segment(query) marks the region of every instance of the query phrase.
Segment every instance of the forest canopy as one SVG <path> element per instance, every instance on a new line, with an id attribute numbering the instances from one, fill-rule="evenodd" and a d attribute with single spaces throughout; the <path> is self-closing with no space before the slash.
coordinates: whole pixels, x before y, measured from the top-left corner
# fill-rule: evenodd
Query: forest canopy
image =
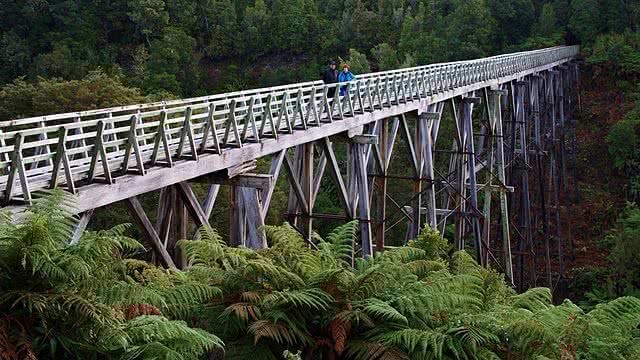
<path id="1" fill-rule="evenodd" d="M 32 0 L 4 2 L 0 11 L 0 85 L 21 77 L 34 81 L 39 77 L 79 80 L 98 69 L 111 76 L 121 77 L 126 86 L 140 88 L 144 95 L 155 94 L 161 97 L 191 96 L 261 85 L 269 85 L 316 78 L 327 60 L 340 58 L 358 62 L 364 56 L 371 64 L 371 70 L 479 57 L 527 48 L 535 48 L 567 43 L 580 43 L 588 47 L 602 34 L 636 29 L 640 10 L 639 1 L 557 0 L 553 1 L 527 0 L 324 0 L 202 0 L 133 0 L 121 1 Z"/>

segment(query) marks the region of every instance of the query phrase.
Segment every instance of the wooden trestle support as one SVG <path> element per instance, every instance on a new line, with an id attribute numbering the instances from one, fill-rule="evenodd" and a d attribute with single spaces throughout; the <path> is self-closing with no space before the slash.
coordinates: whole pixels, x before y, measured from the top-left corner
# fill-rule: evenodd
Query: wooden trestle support
<path id="1" fill-rule="evenodd" d="M 290 187 L 286 219 L 312 244 L 314 219 L 359 220 L 360 241 L 355 250 L 363 258 L 384 249 L 390 229 L 406 224 L 405 241 L 416 237 L 426 225 L 450 237 L 456 249 L 470 249 L 481 265 L 497 268 L 520 289 L 538 285 L 554 287 L 563 283 L 565 255 L 573 251 L 569 224 L 563 223 L 569 203 L 568 190 L 577 189 L 575 168 L 576 144 L 574 127 L 578 92 L 578 65 L 571 54 L 527 64 L 492 61 L 511 66 L 502 76 L 489 60 L 475 72 L 453 65 L 434 71 L 427 81 L 428 71 L 360 80 L 346 90 L 351 96 L 329 98 L 327 88 L 313 84 L 297 93 L 287 90 L 278 95 L 254 93 L 239 100 L 215 102 L 210 99 L 184 108 L 177 118 L 168 106 L 124 116 L 73 121 L 66 125 L 39 122 L 36 129 L 56 129 L 57 136 L 48 131 L 3 129 L 12 136 L 0 136 L 5 203 L 31 202 L 30 182 L 40 188 L 65 186 L 68 191 L 80 194 L 82 215 L 72 242 L 77 241 L 93 212 L 93 207 L 123 200 L 148 241 L 156 260 L 168 267 L 185 266 L 175 244 L 178 239 L 191 238 L 190 229 L 208 224 L 221 186 L 230 186 L 230 244 L 255 248 L 268 247 L 263 227 L 278 177 L 283 171 Z M 322 179 L 329 174 L 342 209 L 342 214 L 322 214 L 314 211 Z M 136 195 L 159 190 L 156 224 L 151 222 Z M 397 201 L 390 192 L 396 181 L 412 181 L 412 192 L 406 201 Z M 270 171 L 265 174 L 255 174 L 255 161 L 265 155 L 271 157 Z M 207 183 L 208 191 L 203 201 L 196 198 L 190 183 Z M 409 173 L 392 174 L 394 161 L 406 161 Z M 141 184 L 132 196 L 109 193 L 94 195 L 90 191 L 127 191 Z M 443 140 L 445 127 L 452 140 L 451 146 Z M 322 132 L 322 125 L 334 130 Z M 369 113 L 379 113 L 372 121 Z M 349 118 L 362 120 L 349 124 Z M 534 71 L 522 72 L 529 65 Z"/>

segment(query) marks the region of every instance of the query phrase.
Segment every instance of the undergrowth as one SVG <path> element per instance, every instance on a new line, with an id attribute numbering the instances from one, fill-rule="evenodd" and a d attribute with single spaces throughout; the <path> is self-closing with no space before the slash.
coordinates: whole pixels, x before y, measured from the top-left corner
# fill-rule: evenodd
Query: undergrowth
<path id="1" fill-rule="evenodd" d="M 68 245 L 77 219 L 71 215 L 74 199 L 58 191 L 38 200 L 24 219 L 13 223 L 4 215 L 0 224 L 0 356 L 1 360 L 48 358 L 197 359 L 207 354 L 215 359 L 639 359 L 640 299 L 626 296 L 597 306 L 587 313 L 569 301 L 553 306 L 549 289 L 538 287 L 517 295 L 496 271 L 479 267 L 467 253 L 457 251 L 450 256 L 448 243 L 427 230 L 408 246 L 390 249 L 367 259 L 357 259 L 352 267 L 352 243 L 357 233 L 355 221 L 339 227 L 324 239 L 317 237 L 317 250 L 308 248 L 300 235 L 288 225 L 266 227 L 270 248 L 257 251 L 227 246 L 214 229 L 201 227 L 193 240 L 184 240 L 179 243 L 189 263 L 183 271 L 167 270 L 128 256 L 143 246 L 126 235 L 127 225 L 105 231 L 85 232 L 77 244 Z"/>

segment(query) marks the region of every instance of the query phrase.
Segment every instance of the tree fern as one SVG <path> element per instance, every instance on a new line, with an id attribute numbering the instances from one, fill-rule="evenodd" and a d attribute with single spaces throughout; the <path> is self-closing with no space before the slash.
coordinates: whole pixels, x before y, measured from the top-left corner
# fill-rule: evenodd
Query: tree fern
<path id="1" fill-rule="evenodd" d="M 382 318 L 383 319 L 389 321 L 407 324 L 408 322 L 407 318 L 403 315 L 397 310 L 387 303 L 381 300 L 374 298 L 370 298 L 362 303 L 363 310 L 374 317 Z"/>
<path id="2" fill-rule="evenodd" d="M 221 348 L 225 345 L 219 338 L 202 330 L 190 328 L 184 321 L 172 321 L 160 316 L 145 316 L 137 317 L 122 324 L 111 333 L 103 334 L 97 346 L 114 355 L 124 359 L 142 359 L 157 358 L 180 359 L 198 359 L 200 354 L 216 348 Z"/>
<path id="3" fill-rule="evenodd" d="M 297 231 L 287 224 L 265 228 L 272 248 L 257 250 L 228 247 L 214 229 L 201 227 L 193 240 L 178 242 L 189 263 L 183 271 L 167 270 L 135 257 L 142 244 L 127 236 L 127 224 L 96 232 L 85 231 L 77 244 L 69 245 L 70 234 L 77 219 L 72 212 L 74 197 L 57 191 L 40 198 L 23 219 L 14 224 L 0 214 L 0 348 L 0 356 L 77 358 L 168 359 L 197 359 L 208 352 L 231 359 L 280 359 L 285 352 L 295 358 L 394 359 L 487 359 L 510 358 L 634 359 L 640 357 L 640 300 L 629 296 L 598 306 L 587 313 L 569 301 L 553 306 L 549 289 L 535 288 L 517 295 L 497 272 L 480 267 L 466 252 L 449 253 L 449 245 L 434 232 L 426 231 L 407 247 L 389 248 L 351 266 L 356 221 L 340 226 L 325 239 L 314 235 L 315 248 L 309 248 Z"/>
<path id="4" fill-rule="evenodd" d="M 269 306 L 283 306 L 304 307 L 318 311 L 327 309 L 331 301 L 333 300 L 332 297 L 321 290 L 312 288 L 312 289 L 293 290 L 281 291 L 275 291 L 264 297 L 264 303 Z"/>

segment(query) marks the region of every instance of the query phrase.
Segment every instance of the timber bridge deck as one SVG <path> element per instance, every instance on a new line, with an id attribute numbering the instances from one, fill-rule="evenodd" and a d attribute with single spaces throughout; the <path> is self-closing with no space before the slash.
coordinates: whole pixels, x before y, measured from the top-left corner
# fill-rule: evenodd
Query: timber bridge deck
<path id="1" fill-rule="evenodd" d="M 326 167 L 336 185 L 345 218 L 360 219 L 361 252 L 365 257 L 384 247 L 384 235 L 387 230 L 388 171 L 396 136 L 404 136 L 410 159 L 414 194 L 409 205 L 392 204 L 407 221 L 407 238 L 414 237 L 425 223 L 443 231 L 446 223 L 455 223 L 455 244 L 463 249 L 468 238 L 482 264 L 494 263 L 514 281 L 536 285 L 535 256 L 546 258 L 548 282 L 551 286 L 549 238 L 554 229 L 560 257 L 563 250 L 559 191 L 567 189 L 568 145 L 575 152 L 572 129 L 578 73 L 576 46 L 564 46 L 485 58 L 359 75 L 351 83 L 325 85 L 317 81 L 171 101 L 18 119 L 0 123 L 0 191 L 5 207 L 29 203 L 37 190 L 60 187 L 78 195 L 82 228 L 95 208 L 124 200 L 162 263 L 173 266 L 168 228 L 177 223 L 184 230 L 189 217 L 198 225 L 208 222 L 220 184 L 233 186 L 231 236 L 234 243 L 254 247 L 267 246 L 261 228 L 280 169 L 284 164 L 291 189 L 289 196 L 289 220 L 309 239 L 314 216 L 313 205 Z M 447 174 L 434 169 L 435 146 L 445 103 L 451 110 L 454 132 Z M 160 189 L 158 224 L 151 224 L 136 196 Z M 347 175 L 342 175 L 332 142 L 337 134 L 347 141 Z M 252 161 L 269 155 L 273 161 L 269 174 L 250 174 Z M 211 185 L 203 205 L 194 195 L 188 182 L 207 182 Z M 536 255 L 538 229 L 544 232 L 546 253 Z M 328 97 L 330 87 L 347 86 L 346 96 Z M 414 125 L 404 114 L 418 111 Z M 472 116 L 474 107 L 483 109 L 483 116 Z M 516 280 L 511 257 L 516 259 Z M 492 197 L 498 198 L 497 206 L 492 206 Z"/>

